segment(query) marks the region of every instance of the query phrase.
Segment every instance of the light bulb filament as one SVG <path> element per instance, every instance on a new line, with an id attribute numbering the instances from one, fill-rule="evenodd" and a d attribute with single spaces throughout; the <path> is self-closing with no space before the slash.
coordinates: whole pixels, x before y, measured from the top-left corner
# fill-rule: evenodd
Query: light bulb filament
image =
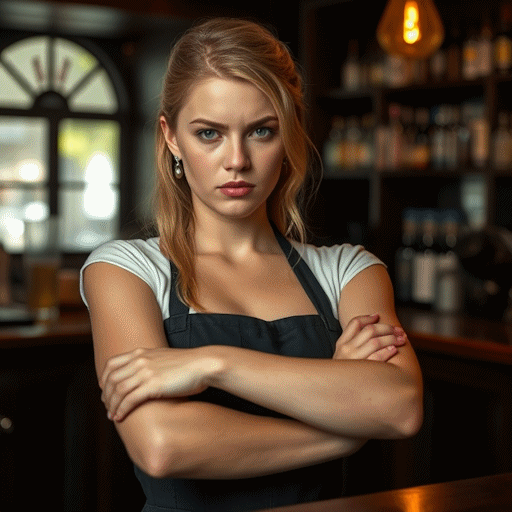
<path id="1" fill-rule="evenodd" d="M 404 10 L 403 37 L 404 41 L 408 44 L 413 44 L 421 39 L 422 35 L 421 34 L 419 23 L 419 13 L 418 6 L 416 1 L 407 1 L 406 0 Z"/>

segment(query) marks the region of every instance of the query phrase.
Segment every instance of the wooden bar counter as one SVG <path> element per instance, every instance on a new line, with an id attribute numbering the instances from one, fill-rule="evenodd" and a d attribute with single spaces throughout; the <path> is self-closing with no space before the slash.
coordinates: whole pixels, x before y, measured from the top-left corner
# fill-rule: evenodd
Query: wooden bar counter
<path id="1" fill-rule="evenodd" d="M 91 328 L 88 313 L 85 308 L 76 308 L 61 311 L 59 318 L 55 322 L 38 324 L 22 325 L 12 325 L 0 326 L 0 349 L 16 348 L 40 346 L 46 346 L 60 344 L 72 345 L 75 344 L 92 344 Z"/>
<path id="2" fill-rule="evenodd" d="M 440 314 L 408 308 L 397 308 L 398 315 L 415 349 L 453 355 L 463 358 L 512 365 L 512 323 L 491 321 L 480 318 L 469 317 L 462 314 Z"/>
<path id="3" fill-rule="evenodd" d="M 274 508 L 275 512 L 422 512 L 510 512 L 512 508 L 512 473 L 496 475 L 402 489 L 300 505 Z"/>

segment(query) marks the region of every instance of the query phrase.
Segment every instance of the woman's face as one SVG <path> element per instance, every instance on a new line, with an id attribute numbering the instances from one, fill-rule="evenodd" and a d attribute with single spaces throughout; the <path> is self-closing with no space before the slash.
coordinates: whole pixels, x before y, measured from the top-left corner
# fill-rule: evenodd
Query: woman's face
<path id="1" fill-rule="evenodd" d="M 172 153 L 182 159 L 185 177 L 191 189 L 194 212 L 197 218 L 204 214 L 232 218 L 245 218 L 266 213 L 266 201 L 278 182 L 285 152 L 281 137 L 277 114 L 268 97 L 250 83 L 244 81 L 210 78 L 197 84 L 191 91 L 188 98 L 178 116 L 175 130 L 171 129 L 162 117 L 161 124 L 167 142 Z"/>

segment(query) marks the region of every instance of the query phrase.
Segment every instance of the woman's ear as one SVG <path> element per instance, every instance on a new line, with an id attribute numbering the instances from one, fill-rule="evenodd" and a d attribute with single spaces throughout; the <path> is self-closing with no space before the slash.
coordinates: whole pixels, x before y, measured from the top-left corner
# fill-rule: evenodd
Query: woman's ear
<path id="1" fill-rule="evenodd" d="M 162 115 L 159 120 L 161 129 L 165 138 L 167 145 L 174 156 L 176 156 L 181 159 L 181 154 L 178 147 L 175 134 L 173 130 L 169 126 L 164 116 Z"/>

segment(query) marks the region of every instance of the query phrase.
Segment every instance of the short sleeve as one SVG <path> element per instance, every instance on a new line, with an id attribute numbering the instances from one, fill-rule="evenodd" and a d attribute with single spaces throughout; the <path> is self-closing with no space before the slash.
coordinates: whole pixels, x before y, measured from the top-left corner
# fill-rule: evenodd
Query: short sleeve
<path id="1" fill-rule="evenodd" d="M 310 268 L 328 297 L 330 301 L 335 317 L 338 318 L 338 310 L 339 298 L 342 290 L 351 279 L 360 272 L 370 266 L 378 264 L 386 266 L 382 261 L 370 252 L 360 245 L 343 244 L 339 245 L 318 247 L 311 245 L 303 245 L 293 242 L 293 244 Z"/>
<path id="2" fill-rule="evenodd" d="M 88 305 L 84 294 L 83 281 L 83 273 L 85 268 L 93 263 L 100 262 L 105 262 L 122 268 L 132 273 L 147 283 L 154 293 L 162 311 L 163 318 L 167 318 L 169 309 L 170 273 L 170 263 L 161 253 L 158 244 L 158 239 L 153 238 L 148 240 L 118 240 L 105 243 L 96 249 L 89 255 L 80 272 L 80 291 L 82 299 L 88 308 Z"/>

